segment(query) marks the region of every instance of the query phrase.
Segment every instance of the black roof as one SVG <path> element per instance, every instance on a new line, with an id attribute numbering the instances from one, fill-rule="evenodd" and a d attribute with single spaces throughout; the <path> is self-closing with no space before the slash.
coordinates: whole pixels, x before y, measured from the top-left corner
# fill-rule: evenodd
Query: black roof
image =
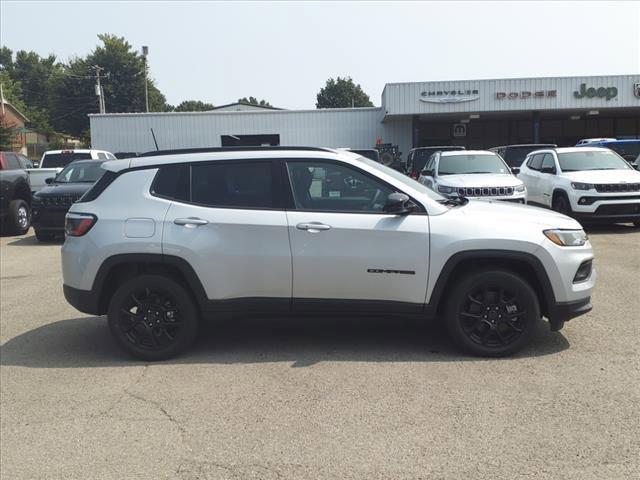
<path id="1" fill-rule="evenodd" d="M 145 157 L 171 155 L 199 153 L 231 152 L 268 151 L 314 151 L 331 152 L 334 150 L 327 148 L 303 146 L 299 147 L 293 146 L 255 146 L 253 147 L 208 147 L 196 148 L 174 149 L 150 151 L 139 154 L 138 157 Z"/>

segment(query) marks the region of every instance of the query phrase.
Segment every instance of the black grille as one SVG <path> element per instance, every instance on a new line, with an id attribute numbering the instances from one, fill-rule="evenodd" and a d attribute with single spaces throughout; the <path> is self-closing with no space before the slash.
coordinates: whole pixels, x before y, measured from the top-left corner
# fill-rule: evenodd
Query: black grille
<path id="1" fill-rule="evenodd" d="M 52 206 L 67 206 L 72 204 L 79 200 L 80 195 L 66 195 L 68 196 L 46 197 L 42 197 L 41 201 L 43 205 Z"/>
<path id="2" fill-rule="evenodd" d="M 634 204 L 617 204 L 603 205 L 599 206 L 596 210 L 596 215 L 611 215 L 640 214 L 640 203 L 636 203 Z"/>
<path id="3" fill-rule="evenodd" d="M 465 188 L 458 188 L 458 195 L 468 197 L 493 196 L 508 196 L 513 195 L 513 191 L 514 191 L 512 187 L 467 187 Z"/>
<path id="4" fill-rule="evenodd" d="M 595 189 L 599 192 L 623 192 L 640 191 L 640 183 L 620 183 L 618 184 L 595 184 Z"/>

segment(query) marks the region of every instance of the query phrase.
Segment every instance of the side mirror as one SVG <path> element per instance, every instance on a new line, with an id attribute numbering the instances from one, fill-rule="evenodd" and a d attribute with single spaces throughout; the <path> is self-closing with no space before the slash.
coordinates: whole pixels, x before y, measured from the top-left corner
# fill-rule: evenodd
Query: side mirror
<path id="1" fill-rule="evenodd" d="M 514 175 L 518 175 L 520 172 L 520 168 L 518 167 L 513 167 L 512 166 L 511 171 Z"/>
<path id="2" fill-rule="evenodd" d="M 421 171 L 421 175 L 424 176 L 434 177 L 433 176 L 433 170 L 432 170 L 425 169 Z"/>
<path id="3" fill-rule="evenodd" d="M 399 215 L 405 215 L 411 213 L 413 209 L 408 203 L 410 199 L 406 194 L 400 193 L 391 193 L 387 198 L 384 206 L 383 211 L 387 213 L 391 213 Z"/>
<path id="4" fill-rule="evenodd" d="M 544 167 L 539 171 L 542 173 L 551 174 L 555 174 L 556 172 L 556 171 L 555 167 Z"/>
<path id="5" fill-rule="evenodd" d="M 632 164 L 632 167 L 637 170 L 640 170 L 640 163 L 634 163 L 636 164 Z"/>
<path id="6" fill-rule="evenodd" d="M 50 177 L 50 178 L 45 179 L 45 183 L 48 185 L 54 183 L 55 179 L 54 177 Z"/>

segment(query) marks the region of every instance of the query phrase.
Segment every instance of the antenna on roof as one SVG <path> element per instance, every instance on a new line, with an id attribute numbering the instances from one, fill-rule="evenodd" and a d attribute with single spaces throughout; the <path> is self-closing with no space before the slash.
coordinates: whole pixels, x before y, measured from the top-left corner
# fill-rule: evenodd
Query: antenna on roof
<path id="1" fill-rule="evenodd" d="M 150 129 L 152 136 L 156 149 L 156 151 L 159 151 L 159 149 L 157 141 L 154 133 L 153 128 L 150 128 Z"/>

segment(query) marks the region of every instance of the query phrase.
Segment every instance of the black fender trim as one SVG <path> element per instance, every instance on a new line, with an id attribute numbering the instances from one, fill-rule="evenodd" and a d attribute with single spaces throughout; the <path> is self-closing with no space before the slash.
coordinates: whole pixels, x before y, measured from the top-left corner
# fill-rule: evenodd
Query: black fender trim
<path id="1" fill-rule="evenodd" d="M 506 250 L 481 249 L 458 252 L 449 258 L 442 269 L 436 282 L 429 301 L 425 305 L 425 313 L 427 317 L 432 318 L 436 316 L 440 303 L 443 299 L 445 292 L 445 288 L 453 273 L 458 266 L 464 262 L 469 261 L 515 261 L 524 263 L 535 272 L 537 282 L 542 290 L 542 296 L 544 297 L 539 299 L 542 311 L 548 314 L 553 311 L 552 307 L 556 302 L 552 286 L 545 269 L 540 260 L 534 255 L 529 253 Z"/>
<path id="2" fill-rule="evenodd" d="M 99 268 L 90 291 L 81 291 L 88 293 L 81 295 L 85 298 L 82 304 L 83 308 L 79 308 L 67 298 L 69 302 L 82 312 L 97 315 L 104 315 L 107 310 L 107 303 L 103 295 L 105 291 L 105 282 L 113 269 L 119 266 L 128 264 L 145 265 L 151 269 L 155 266 L 167 266 L 178 270 L 186 281 L 190 291 L 197 303 L 200 310 L 207 310 L 208 300 L 204 289 L 198 277 L 190 264 L 184 259 L 170 255 L 158 254 L 120 254 L 112 256 L 106 259 Z"/>

